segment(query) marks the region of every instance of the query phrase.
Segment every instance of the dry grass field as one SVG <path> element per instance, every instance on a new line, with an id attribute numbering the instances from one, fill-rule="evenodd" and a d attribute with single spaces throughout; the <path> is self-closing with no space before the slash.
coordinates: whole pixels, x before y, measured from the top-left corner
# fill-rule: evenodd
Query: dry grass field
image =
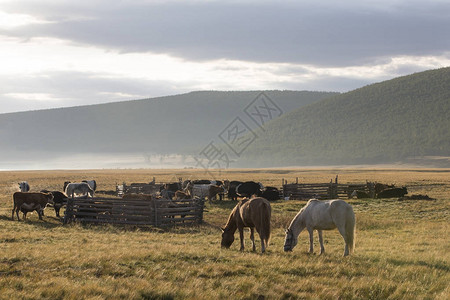
<path id="1" fill-rule="evenodd" d="M 284 229 L 306 201 L 272 201 L 272 239 L 266 254 L 252 253 L 247 233 L 245 251 L 240 253 L 238 236 L 230 249 L 220 249 L 220 226 L 225 223 L 234 203 L 225 201 L 206 205 L 204 225 L 166 229 L 126 226 L 62 225 L 51 209 L 46 209 L 44 220 L 40 222 L 36 214 L 31 214 L 26 222 L 11 221 L 12 195 L 17 189 L 17 181 L 28 180 L 32 190 L 49 189 L 61 190 L 64 180 L 96 179 L 99 190 L 114 190 L 116 183 L 149 182 L 155 177 L 157 181 L 173 181 L 179 178 L 211 178 L 201 170 L 113 170 L 0 172 L 0 299 L 450 299 L 450 240 L 449 236 L 450 206 L 450 170 L 341 168 L 323 169 L 297 169 L 229 170 L 213 173 L 220 178 L 234 180 L 257 180 L 266 185 L 280 186 L 282 177 L 292 183 L 297 176 L 300 182 L 328 182 L 338 174 L 340 183 L 353 183 L 371 181 L 407 186 L 410 194 L 424 194 L 437 199 L 432 201 L 418 200 L 399 201 L 395 199 L 348 200 L 353 206 L 357 220 L 356 248 L 354 255 L 343 258 L 344 243 L 337 231 L 324 232 L 326 254 L 318 256 L 317 235 L 315 241 L 315 255 L 308 255 L 308 236 L 305 231 L 300 235 L 297 247 L 290 253 L 283 253 Z M 259 252 L 259 237 L 255 236 Z"/>

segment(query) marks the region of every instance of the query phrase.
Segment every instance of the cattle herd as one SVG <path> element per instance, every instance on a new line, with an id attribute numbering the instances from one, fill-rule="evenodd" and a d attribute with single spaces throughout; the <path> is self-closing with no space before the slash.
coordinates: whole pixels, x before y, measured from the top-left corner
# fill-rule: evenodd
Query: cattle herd
<path id="1" fill-rule="evenodd" d="M 143 195 L 127 194 L 123 195 L 123 199 L 154 199 L 161 198 L 175 200 L 201 198 L 206 199 L 210 202 L 217 199 L 223 200 L 225 194 L 230 200 L 237 201 L 239 197 L 243 198 L 260 197 L 273 201 L 280 199 L 280 191 L 275 187 L 264 187 L 261 183 L 250 181 L 245 182 L 224 180 L 225 181 L 211 180 L 188 180 L 171 183 L 161 184 L 158 192 L 150 195 Z M 23 213 L 24 220 L 28 212 L 37 211 L 40 220 L 44 214 L 44 210 L 48 205 L 54 208 L 56 216 L 60 218 L 60 209 L 66 204 L 69 197 L 84 198 L 92 198 L 97 188 L 97 184 L 95 180 L 84 180 L 80 182 L 75 182 L 65 181 L 63 187 L 63 191 L 47 190 L 42 190 L 39 192 L 30 192 L 30 186 L 25 180 L 19 183 L 20 192 L 14 193 L 13 200 L 12 219 L 14 219 L 14 213 L 19 219 L 19 210 Z M 375 184 L 375 192 L 377 198 L 384 198 L 403 197 L 407 192 L 406 187 L 398 188 L 386 185 Z M 352 197 L 363 198 L 370 198 L 368 194 L 362 191 L 354 191 L 351 195 Z"/>
<path id="2" fill-rule="evenodd" d="M 235 200 L 239 197 L 261 196 L 271 201 L 277 200 L 280 198 L 278 189 L 274 187 L 264 187 L 261 183 L 257 183 L 252 181 L 244 182 L 238 181 L 196 180 L 187 180 L 183 182 L 168 183 L 160 185 L 159 192 L 151 195 L 133 194 L 127 194 L 123 195 L 123 199 L 142 199 L 163 198 L 173 200 L 177 200 L 199 198 L 207 198 L 210 202 L 218 198 L 222 201 L 226 193 L 229 199 Z M 12 220 L 15 213 L 19 221 L 19 211 L 21 211 L 25 220 L 28 212 L 36 211 L 40 220 L 44 214 L 44 210 L 48 205 L 54 208 L 56 216 L 60 218 L 60 210 L 67 202 L 69 197 L 84 198 L 92 198 L 97 188 L 97 184 L 95 180 L 84 180 L 81 182 L 75 182 L 65 181 L 63 187 L 63 191 L 47 190 L 42 190 L 39 192 L 30 192 L 30 185 L 25 180 L 19 183 L 20 192 L 15 192 L 13 196 L 13 201 Z"/>

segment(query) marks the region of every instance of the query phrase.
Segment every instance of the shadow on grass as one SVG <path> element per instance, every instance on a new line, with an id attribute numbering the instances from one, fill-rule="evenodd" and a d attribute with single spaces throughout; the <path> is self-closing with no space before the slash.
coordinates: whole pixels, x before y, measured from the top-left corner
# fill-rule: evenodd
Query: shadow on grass
<path id="1" fill-rule="evenodd" d="M 29 225 L 34 225 L 32 226 L 43 228 L 50 229 L 62 226 L 62 222 L 59 218 L 55 217 L 50 217 L 44 216 L 42 221 L 38 219 L 32 218 L 34 219 L 27 218 L 25 221 L 22 217 L 19 222 L 15 216 L 14 220 L 12 220 L 10 216 L 2 215 L 1 214 L 0 219 L 0 220 L 13 222 L 26 224 Z"/>
<path id="2" fill-rule="evenodd" d="M 389 259 L 388 262 L 396 266 L 402 266 L 406 265 L 415 266 L 424 266 L 429 268 L 434 269 L 440 270 L 448 272 L 450 271 L 450 267 L 446 262 L 442 261 L 432 263 L 423 261 L 399 260 L 401 259 Z"/>
<path id="3" fill-rule="evenodd" d="M 37 227 L 48 229 L 65 226 L 64 227 L 78 226 L 85 230 L 101 231 L 114 233 L 126 231 L 127 232 L 134 232 L 139 231 L 144 232 L 163 233 L 186 234 L 190 234 L 204 232 L 205 230 L 220 230 L 220 227 L 214 224 L 204 221 L 199 224 L 192 223 L 178 224 L 174 226 L 162 227 L 157 227 L 149 225 L 136 225 L 116 224 L 77 222 L 65 225 L 62 223 L 62 219 L 52 216 L 44 216 L 44 220 L 39 220 L 34 217 L 30 218 L 30 216 L 24 221 L 22 216 L 20 222 Z M 204 211 L 205 215 L 210 210 L 215 212 L 212 214 L 223 215 L 225 219 L 238 202 L 225 200 L 223 201 L 215 201 L 212 203 L 206 203 Z M 0 220 L 8 221 L 12 221 L 10 216 L 6 215 L 0 215 Z M 13 222 L 18 222 L 16 216 Z"/>

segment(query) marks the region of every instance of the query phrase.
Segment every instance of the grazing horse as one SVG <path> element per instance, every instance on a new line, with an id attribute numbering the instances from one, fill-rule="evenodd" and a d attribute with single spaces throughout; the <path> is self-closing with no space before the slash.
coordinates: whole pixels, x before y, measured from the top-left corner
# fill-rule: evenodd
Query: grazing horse
<path id="1" fill-rule="evenodd" d="M 299 235 L 305 227 L 308 230 L 310 239 L 310 248 L 309 253 L 313 253 L 313 230 L 317 230 L 321 249 L 320 254 L 325 252 L 323 244 L 322 230 L 331 230 L 337 228 L 344 239 L 345 243 L 344 257 L 353 251 L 355 243 L 355 216 L 352 207 L 344 201 L 339 199 L 323 201 L 315 199 L 311 199 L 298 213 L 291 222 L 286 232 L 284 251 L 291 251 L 296 246 Z"/>
<path id="2" fill-rule="evenodd" d="M 94 190 L 90 187 L 88 183 L 83 182 L 79 183 L 68 183 L 65 189 L 65 194 L 69 196 L 69 197 L 73 197 L 76 195 L 86 195 L 91 198 L 94 196 Z"/>
<path id="3" fill-rule="evenodd" d="M 20 191 L 23 192 L 29 192 L 30 188 L 30 187 L 27 181 L 23 181 L 18 183 Z"/>
<path id="4" fill-rule="evenodd" d="M 254 198 L 249 200 L 245 199 L 239 202 L 232 211 L 224 228 L 222 228 L 222 237 L 221 246 L 227 248 L 231 246 L 234 241 L 234 234 L 237 229 L 239 229 L 241 245 L 240 250 L 244 251 L 244 235 L 243 231 L 244 227 L 249 227 L 251 232 L 250 237 L 252 244 L 252 250 L 256 252 L 256 248 L 254 238 L 254 228 L 258 232 L 261 242 L 261 252 L 264 253 L 269 243 L 270 237 L 270 231 L 271 209 L 270 203 L 265 198 Z"/>

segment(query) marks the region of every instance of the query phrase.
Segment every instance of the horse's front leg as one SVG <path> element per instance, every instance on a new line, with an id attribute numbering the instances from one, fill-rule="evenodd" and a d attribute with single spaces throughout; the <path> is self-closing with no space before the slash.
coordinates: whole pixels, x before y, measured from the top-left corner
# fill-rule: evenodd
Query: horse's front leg
<path id="1" fill-rule="evenodd" d="M 252 242 L 252 251 L 255 252 L 256 250 L 255 242 L 254 237 L 254 229 L 252 226 L 250 229 L 250 238 Z"/>
<path id="2" fill-rule="evenodd" d="M 322 230 L 317 230 L 318 232 L 318 236 L 320 247 L 320 255 L 324 254 L 325 252 L 323 242 Z"/>
<path id="3" fill-rule="evenodd" d="M 239 228 L 240 239 L 241 245 L 240 251 L 244 251 L 244 233 L 243 228 Z"/>
<path id="4" fill-rule="evenodd" d="M 310 248 L 309 253 L 312 254 L 313 252 L 313 229 L 311 228 L 307 228 L 308 232 L 309 232 L 310 244 Z"/>

